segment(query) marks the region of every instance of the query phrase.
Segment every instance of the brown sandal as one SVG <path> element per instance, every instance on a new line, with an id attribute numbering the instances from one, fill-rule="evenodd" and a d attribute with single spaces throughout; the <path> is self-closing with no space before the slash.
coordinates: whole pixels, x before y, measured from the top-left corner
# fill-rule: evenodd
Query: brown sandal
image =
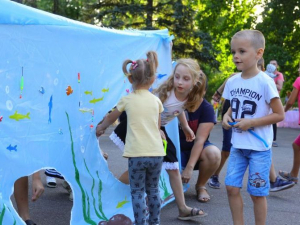
<path id="1" fill-rule="evenodd" d="M 210 197 L 205 186 L 195 186 L 196 191 L 197 195 L 197 200 L 202 203 L 206 203 L 210 201 Z M 203 193 L 201 194 L 201 190 L 205 190 L 206 194 L 205 196 Z"/>

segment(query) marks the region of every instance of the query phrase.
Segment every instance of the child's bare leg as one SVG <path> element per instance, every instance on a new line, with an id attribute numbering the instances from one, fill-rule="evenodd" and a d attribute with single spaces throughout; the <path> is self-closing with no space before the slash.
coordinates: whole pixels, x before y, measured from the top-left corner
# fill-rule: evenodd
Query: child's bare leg
<path id="1" fill-rule="evenodd" d="M 169 176 L 171 186 L 179 212 L 179 216 L 185 217 L 183 216 L 189 216 L 191 212 L 192 208 L 186 205 L 183 189 L 181 176 L 178 169 L 176 170 L 166 170 Z M 199 215 L 205 214 L 203 213 L 205 212 L 201 211 L 200 210 Z"/>
<path id="2" fill-rule="evenodd" d="M 291 176 L 294 177 L 298 177 L 299 170 L 300 166 L 300 146 L 294 143 L 293 143 L 294 159 L 293 166 L 291 172 Z"/>
<path id="3" fill-rule="evenodd" d="M 234 225 L 244 225 L 243 208 L 243 200 L 240 193 L 240 188 L 236 187 L 228 186 L 226 186 L 228 198 L 232 216 L 233 222 Z"/>
<path id="4" fill-rule="evenodd" d="M 179 171 L 180 170 L 167 170 L 169 176 L 171 187 L 173 191 L 174 197 L 175 195 L 175 200 L 179 210 L 179 213 L 186 210 L 187 207 L 185 203 L 184 193 L 183 190 L 181 177 Z"/>
<path id="5" fill-rule="evenodd" d="M 17 180 L 16 181 L 14 185 L 14 196 L 17 204 L 18 212 L 19 215 L 24 221 L 30 219 L 29 215 L 28 196 L 28 177 L 26 176 L 24 177 L 22 177 Z"/>
<path id="6" fill-rule="evenodd" d="M 218 168 L 214 173 L 213 175 L 219 175 L 223 167 L 229 156 L 230 152 L 228 151 L 222 151 L 221 154 L 221 160 L 220 164 Z"/>
<path id="7" fill-rule="evenodd" d="M 266 224 L 267 210 L 267 201 L 265 196 L 254 196 L 250 195 L 252 199 L 254 206 L 255 224 L 258 225 L 264 225 Z"/>
<path id="8" fill-rule="evenodd" d="M 277 177 L 276 173 L 273 163 L 273 161 L 270 168 L 270 174 L 269 179 L 270 177 L 270 182 L 275 182 L 276 181 L 276 177 Z"/>
<path id="9" fill-rule="evenodd" d="M 119 178 L 120 181 L 125 184 L 129 184 L 129 174 L 127 169 Z"/>

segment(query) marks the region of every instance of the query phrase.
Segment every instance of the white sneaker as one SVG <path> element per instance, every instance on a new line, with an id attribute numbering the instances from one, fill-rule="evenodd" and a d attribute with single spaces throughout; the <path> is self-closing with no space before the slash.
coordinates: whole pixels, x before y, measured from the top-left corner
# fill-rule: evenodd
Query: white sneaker
<path id="1" fill-rule="evenodd" d="M 51 188 L 55 188 L 57 186 L 56 181 L 57 180 L 53 177 L 46 176 L 47 187 Z"/>

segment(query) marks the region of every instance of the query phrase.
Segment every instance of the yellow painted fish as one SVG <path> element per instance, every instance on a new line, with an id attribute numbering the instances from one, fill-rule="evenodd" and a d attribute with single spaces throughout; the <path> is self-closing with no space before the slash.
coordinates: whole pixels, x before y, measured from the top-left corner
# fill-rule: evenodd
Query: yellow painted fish
<path id="1" fill-rule="evenodd" d="M 89 102 L 94 104 L 103 100 L 104 97 L 100 98 L 97 99 L 95 98 L 89 101 Z"/>
<path id="2" fill-rule="evenodd" d="M 104 91 L 104 93 L 109 91 L 109 88 L 105 89 L 104 87 L 102 90 L 103 93 Z"/>
<path id="3" fill-rule="evenodd" d="M 22 119 L 26 119 L 24 118 L 30 119 L 29 115 L 30 113 L 25 114 L 27 115 L 19 114 L 16 110 L 15 113 L 13 115 L 9 116 L 10 119 L 14 119 L 14 120 L 18 121 Z"/>
<path id="4" fill-rule="evenodd" d="M 85 91 L 84 94 L 88 95 L 92 95 L 92 91 Z"/>
<path id="5" fill-rule="evenodd" d="M 86 112 L 91 113 L 93 112 L 93 109 L 89 108 L 79 108 L 79 111 L 83 113 L 88 113 Z"/>
<path id="6" fill-rule="evenodd" d="M 123 207 L 124 203 L 125 204 L 130 202 L 126 200 L 126 196 L 125 195 L 125 200 L 124 200 L 120 202 L 119 201 L 116 207 L 116 208 L 120 208 Z"/>

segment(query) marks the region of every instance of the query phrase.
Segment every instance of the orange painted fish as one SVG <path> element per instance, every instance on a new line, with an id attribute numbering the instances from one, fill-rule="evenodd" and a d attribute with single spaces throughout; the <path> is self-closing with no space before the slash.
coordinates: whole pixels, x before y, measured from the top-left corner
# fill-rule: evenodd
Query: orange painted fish
<path id="1" fill-rule="evenodd" d="M 68 86 L 66 89 L 66 94 L 69 95 L 73 93 L 73 88 L 72 90 L 71 86 Z"/>

